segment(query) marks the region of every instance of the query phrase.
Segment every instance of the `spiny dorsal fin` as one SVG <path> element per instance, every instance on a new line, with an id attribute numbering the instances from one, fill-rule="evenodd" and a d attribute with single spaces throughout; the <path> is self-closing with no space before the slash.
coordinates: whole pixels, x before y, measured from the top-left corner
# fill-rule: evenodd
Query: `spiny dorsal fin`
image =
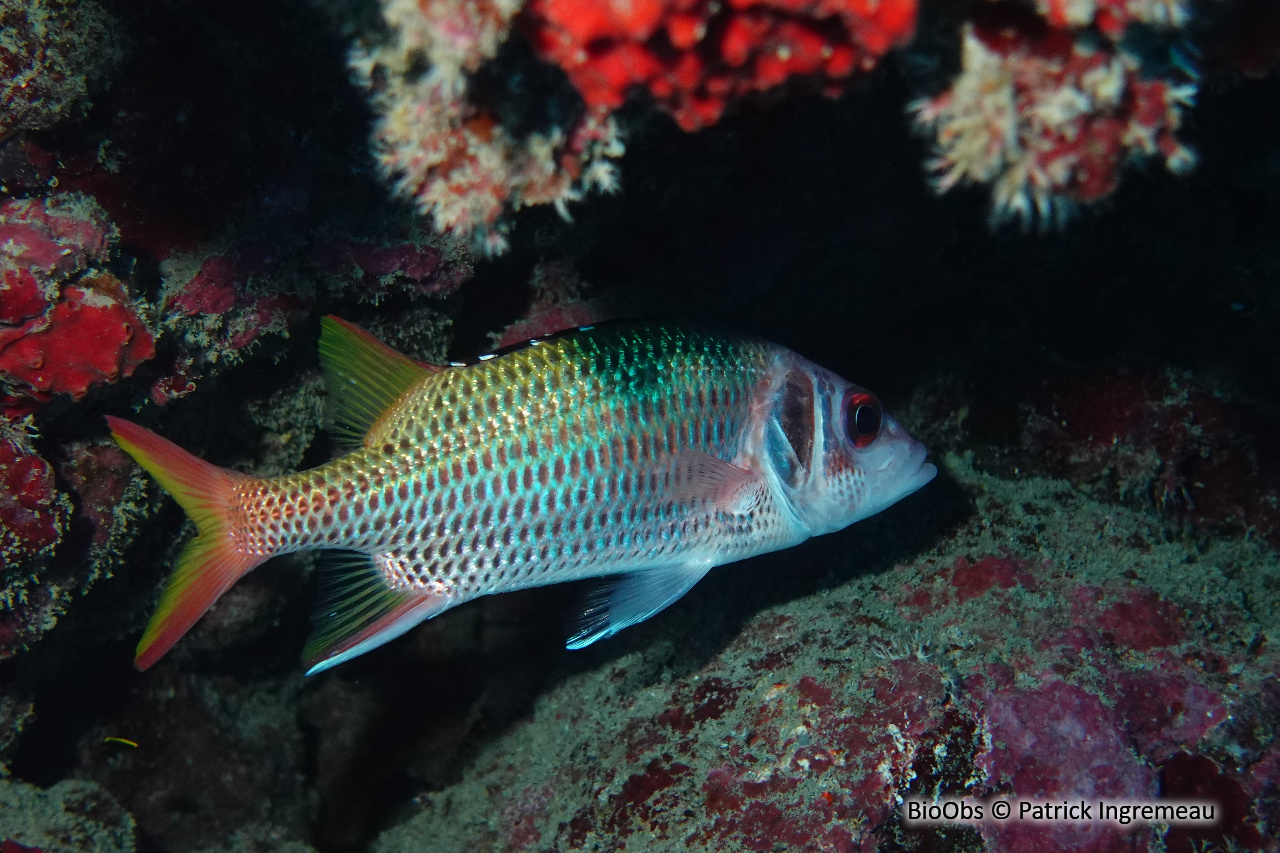
<path id="1" fill-rule="evenodd" d="M 415 361 L 389 347 L 358 326 L 330 315 L 322 318 L 319 346 L 320 360 L 328 381 L 335 430 L 348 445 L 359 446 L 375 422 L 411 388 L 441 368 Z"/>

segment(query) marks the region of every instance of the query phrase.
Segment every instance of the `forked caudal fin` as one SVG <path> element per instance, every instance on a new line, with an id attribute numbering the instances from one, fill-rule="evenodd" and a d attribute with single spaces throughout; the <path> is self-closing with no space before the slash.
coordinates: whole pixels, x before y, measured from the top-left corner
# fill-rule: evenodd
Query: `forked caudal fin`
<path id="1" fill-rule="evenodd" d="M 135 666 L 142 671 L 150 667 L 172 647 L 230 586 L 270 556 L 242 553 L 236 546 L 231 511 L 234 486 L 251 478 L 205 462 L 158 435 L 132 422 L 108 416 L 107 422 L 115 441 L 162 485 L 182 507 L 197 527 L 198 535 L 183 548 L 152 617 L 137 648 Z"/>

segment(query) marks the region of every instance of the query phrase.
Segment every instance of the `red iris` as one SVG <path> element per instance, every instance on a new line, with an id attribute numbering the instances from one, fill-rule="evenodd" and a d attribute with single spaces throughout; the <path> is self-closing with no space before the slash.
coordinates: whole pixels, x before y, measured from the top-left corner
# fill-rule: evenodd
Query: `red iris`
<path id="1" fill-rule="evenodd" d="M 883 411 L 880 403 L 875 396 L 865 391 L 854 390 L 847 393 L 844 406 L 845 427 L 849 439 L 856 448 L 862 449 L 874 442 L 880 431 L 883 421 Z"/>

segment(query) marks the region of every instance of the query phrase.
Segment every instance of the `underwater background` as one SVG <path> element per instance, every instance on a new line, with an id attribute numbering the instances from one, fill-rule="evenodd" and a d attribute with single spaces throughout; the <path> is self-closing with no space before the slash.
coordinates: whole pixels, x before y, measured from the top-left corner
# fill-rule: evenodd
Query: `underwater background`
<path id="1" fill-rule="evenodd" d="M 1280 850 L 1280 86 L 1280 12 L 1269 0 L 729 0 L 226 0 L 0 0 L 0 850 L 91 851 L 1062 851 Z M 159 664 L 139 674 L 132 653 L 187 530 L 181 511 L 108 437 L 103 415 L 130 417 L 218 465 L 269 475 L 317 465 L 334 456 L 316 347 L 321 315 L 352 320 L 416 359 L 461 359 L 563 327 L 633 316 L 709 321 L 772 339 L 875 391 L 941 470 L 925 489 L 853 528 L 713 572 L 668 612 L 582 652 L 563 649 L 583 589 L 562 585 L 473 601 L 356 660 L 307 679 L 299 662 L 315 594 L 313 555 L 278 557 L 235 586 Z M 1215 827 L 1020 822 L 905 826 L 903 799 L 964 796 L 1065 801 L 1195 799 L 1219 804 Z"/>

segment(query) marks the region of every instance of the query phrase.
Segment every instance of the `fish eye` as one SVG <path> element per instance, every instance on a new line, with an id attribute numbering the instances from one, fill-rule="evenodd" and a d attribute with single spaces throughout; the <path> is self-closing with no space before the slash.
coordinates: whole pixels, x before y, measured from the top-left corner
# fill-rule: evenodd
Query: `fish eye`
<path id="1" fill-rule="evenodd" d="M 864 391 L 859 390 L 850 392 L 846 395 L 844 415 L 846 431 L 849 439 L 857 449 L 865 448 L 875 441 L 880 431 L 883 420 L 883 414 L 881 404 L 875 396 Z"/>

